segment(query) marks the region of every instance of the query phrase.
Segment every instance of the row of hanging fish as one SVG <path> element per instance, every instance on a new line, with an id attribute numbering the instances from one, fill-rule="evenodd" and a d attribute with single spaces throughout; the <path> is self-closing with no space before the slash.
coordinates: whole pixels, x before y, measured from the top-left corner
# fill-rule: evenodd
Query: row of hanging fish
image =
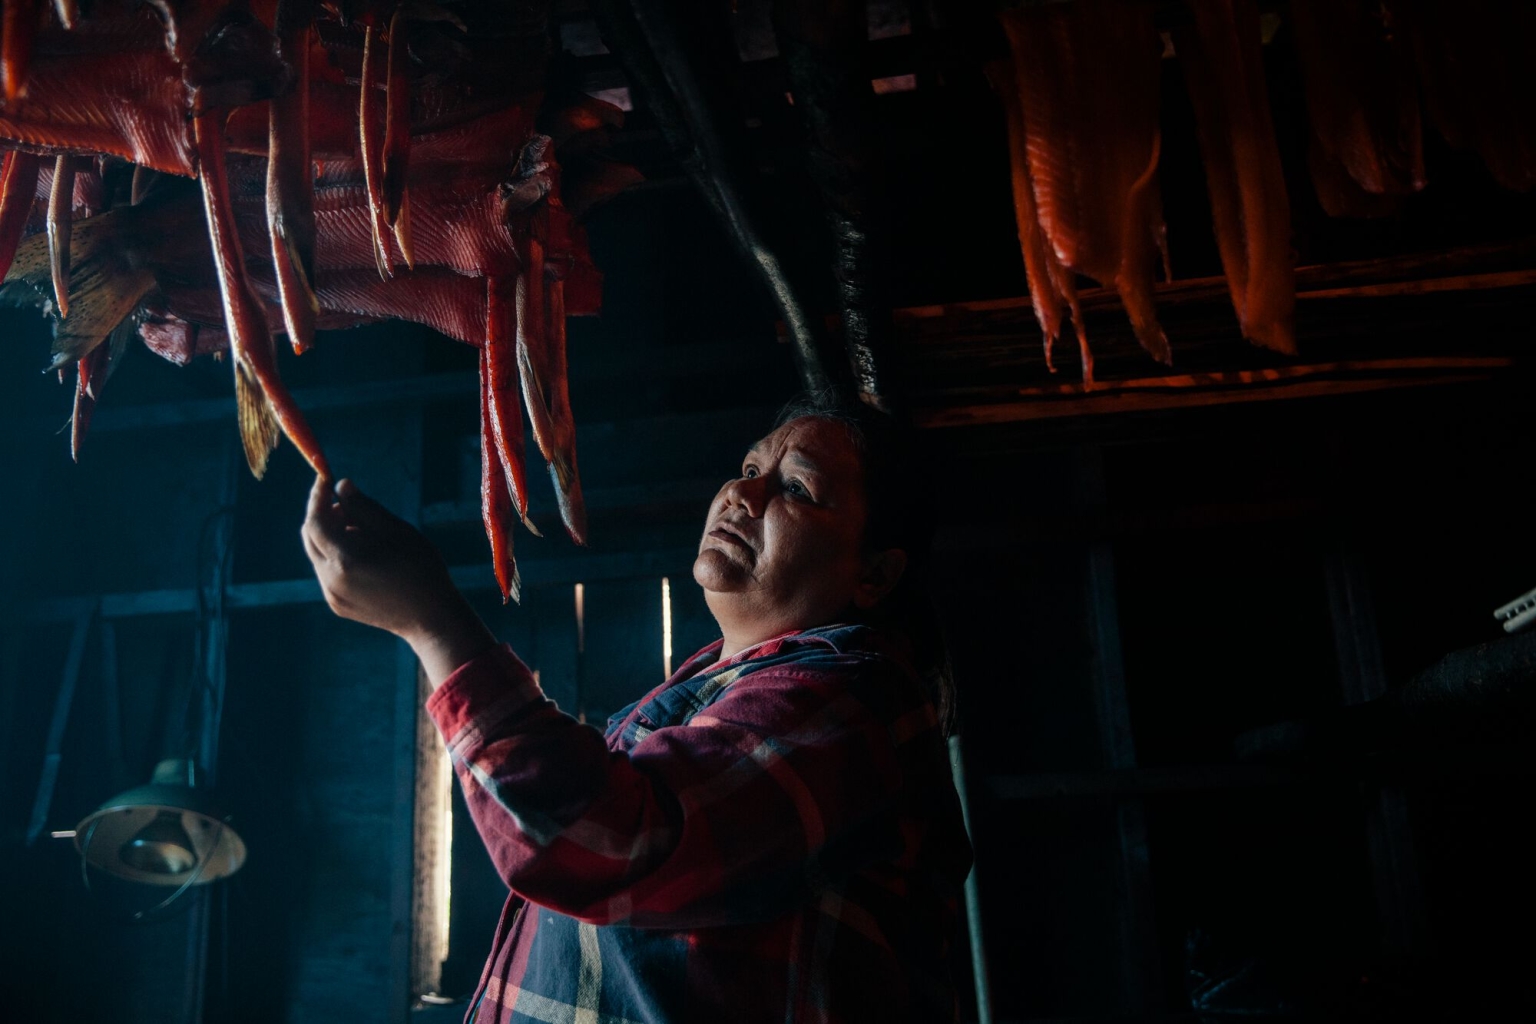
<path id="1" fill-rule="evenodd" d="M 297 353 L 311 346 L 316 332 L 392 318 L 418 322 L 481 350 L 482 501 L 495 572 L 505 600 L 519 593 L 511 531 L 517 519 L 529 525 L 523 410 L 553 478 L 565 529 L 580 544 L 586 529 L 566 374 L 565 316 L 597 313 L 602 285 L 574 214 L 635 180 L 632 170 L 592 155 L 619 112 L 585 96 L 543 114 L 550 135 L 534 131 L 543 96 L 547 3 L 456 3 L 441 7 L 418 0 L 367 0 L 322 4 L 309 0 L 98 0 L 89 6 L 4 0 L 0 60 L 0 269 L 10 298 L 36 302 L 56 321 L 52 369 L 77 368 L 71 448 L 76 454 L 114 360 L 134 333 L 164 358 L 184 364 L 200 353 L 227 354 L 233 367 L 241 438 L 251 470 L 260 477 L 280 434 L 287 436 L 319 475 L 331 476 L 321 445 L 278 376 L 274 333 L 285 333 Z M 576 155 L 563 170 L 554 157 L 556 144 Z"/>
<path id="2" fill-rule="evenodd" d="M 986 68 L 1005 114 L 1017 224 L 1031 301 L 1043 333 L 1047 363 L 1054 372 L 1054 347 L 1069 319 L 1077 338 L 1085 385 L 1093 383 L 1093 362 L 1078 300 L 1079 275 L 1117 290 L 1141 346 L 1156 360 L 1171 363 L 1171 350 L 1152 303 L 1157 265 L 1171 276 L 1158 184 L 1160 63 L 1169 47 L 1179 60 L 1194 111 L 1218 250 L 1242 334 L 1254 344 L 1295 355 L 1293 262 L 1289 204 L 1264 76 L 1260 17 L 1254 0 L 1188 0 L 1189 19 L 1164 36 L 1154 22 L 1155 4 L 1109 0 L 1079 0 L 1009 9 L 1000 14 L 1011 56 Z M 1531 40 L 1536 37 L 1536 5 L 1477 0 L 1293 0 L 1280 10 L 1297 48 L 1310 126 L 1309 168 L 1321 206 L 1332 217 L 1373 217 L 1396 212 L 1403 197 L 1426 187 L 1421 106 L 1450 145 L 1477 153 L 1500 185 L 1521 192 L 1536 184 L 1536 77 L 1531 70 Z"/>

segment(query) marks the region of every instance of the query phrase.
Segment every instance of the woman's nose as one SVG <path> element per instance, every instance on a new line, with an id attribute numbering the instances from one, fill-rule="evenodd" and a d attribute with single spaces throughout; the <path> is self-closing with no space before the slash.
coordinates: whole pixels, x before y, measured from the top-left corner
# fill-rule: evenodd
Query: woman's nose
<path id="1" fill-rule="evenodd" d="M 740 477 L 727 483 L 723 491 L 727 505 L 740 507 L 752 518 L 760 517 L 765 506 L 765 490 L 764 477 Z"/>

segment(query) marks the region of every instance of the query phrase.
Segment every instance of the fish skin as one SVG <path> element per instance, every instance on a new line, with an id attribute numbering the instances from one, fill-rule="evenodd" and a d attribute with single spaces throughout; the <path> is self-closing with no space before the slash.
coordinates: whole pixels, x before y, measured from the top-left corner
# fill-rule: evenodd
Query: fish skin
<path id="1" fill-rule="evenodd" d="M 98 365 L 104 367 L 106 347 L 100 346 L 79 360 L 77 364 L 77 380 L 71 417 L 71 429 L 70 452 L 72 461 L 78 464 L 84 438 L 97 400 L 90 383 Z"/>
<path id="2" fill-rule="evenodd" d="M 1119 291 L 1139 342 L 1153 357 L 1167 364 L 1172 357 L 1151 298 L 1155 256 L 1163 231 L 1157 173 L 1160 139 L 1158 104 L 1161 47 L 1150 9 L 1141 4 L 1115 8 L 1115 18 L 1102 18 L 1102 6 L 1079 3 L 1003 12 L 1000 16 L 1012 52 L 1017 113 L 1005 108 L 1005 116 L 1018 126 L 1010 140 L 1017 214 L 1021 204 L 1019 193 L 1026 186 L 1040 237 L 1035 243 L 1023 217 L 1020 231 L 1032 296 L 1056 292 L 1037 313 L 1050 346 L 1059 334 L 1063 302 L 1072 313 L 1086 387 L 1093 384 L 1093 359 L 1077 302 L 1074 274 L 1083 274 Z"/>
<path id="3" fill-rule="evenodd" d="M 62 155 L 56 158 L 50 189 L 47 213 L 46 234 L 49 248 L 51 277 L 60 318 L 67 318 L 69 310 L 70 245 L 75 187 L 74 157 Z"/>
<path id="4" fill-rule="evenodd" d="M 1053 283 L 1048 266 L 1056 261 L 1054 252 L 1047 247 L 1039 223 L 1030 176 L 1023 120 L 1013 65 L 1011 59 L 991 62 L 985 71 L 1003 108 L 1010 156 L 1010 179 L 1018 233 L 1032 307 L 1042 332 L 1045 361 L 1050 372 L 1056 372 L 1053 353 L 1061 332 L 1065 312 L 1064 299 Z"/>
<path id="5" fill-rule="evenodd" d="M 406 13 L 403 5 L 396 8 L 389 22 L 386 73 L 386 110 L 381 162 L 381 187 L 385 220 L 393 228 L 401 217 L 406 191 L 406 176 L 411 152 L 409 86 L 407 74 Z"/>
<path id="6" fill-rule="evenodd" d="M 538 533 L 528 518 L 528 496 L 518 359 L 515 296 L 504 279 L 488 277 L 485 281 L 486 297 L 486 332 L 483 345 L 487 372 L 485 388 L 496 452 L 501 464 L 517 514 L 533 533 Z"/>
<path id="7" fill-rule="evenodd" d="M 32 61 L 25 102 L 0 103 L 0 138 L 54 155 L 59 151 L 102 153 L 161 171 L 191 177 L 194 173 L 190 127 L 187 118 L 188 95 L 181 68 L 165 46 L 165 28 L 148 5 L 114 16 L 106 23 L 89 22 L 69 33 L 49 33 L 49 46 L 39 51 Z M 82 75 L 81 68 L 88 64 L 91 73 Z"/>
<path id="8" fill-rule="evenodd" d="M 0 170 L 0 282 L 7 278 L 36 198 L 41 158 L 34 154 L 12 149 L 4 154 L 4 166 Z"/>
<path id="9" fill-rule="evenodd" d="M 124 207 L 76 223 L 76 236 L 118 221 L 112 247 L 154 276 L 166 298 L 167 311 L 187 321 L 222 329 L 223 309 L 198 190 L 180 187 L 156 195 L 143 207 Z M 359 267 L 320 270 L 315 294 L 320 306 L 317 329 L 338 329 L 383 318 L 406 320 L 423 324 L 444 335 L 478 347 L 487 335 L 485 279 L 439 265 L 419 265 L 415 271 L 400 270 L 391 281 L 382 281 L 370 263 Z M 277 281 L 265 263 L 248 266 L 248 274 L 269 323 L 279 323 L 282 315 Z M 242 243 L 248 248 L 268 243 L 254 208 L 241 211 Z M 37 237 L 26 242 L 41 259 L 31 269 L 47 275 L 46 251 Z M 584 254 L 567 258 L 573 273 L 595 274 Z M 79 264 L 80 248 L 75 246 L 75 262 Z M 353 196 L 361 204 L 361 190 Z"/>
<path id="10" fill-rule="evenodd" d="M 523 396 L 535 442 L 543 458 L 552 463 L 555 449 L 555 436 L 546 383 L 549 378 L 547 336 L 544 324 L 544 251 L 542 243 L 536 237 L 528 237 L 524 243 L 527 255 L 525 269 L 516 277 L 515 300 L 517 328 L 516 347 Z"/>
<path id="11" fill-rule="evenodd" d="M 1190 0 L 1194 24 L 1175 30 L 1175 48 L 1182 58 L 1206 172 L 1218 248 L 1243 337 L 1288 356 L 1296 353 L 1294 330 L 1294 263 L 1290 246 L 1290 208 L 1264 82 L 1257 9 L 1251 0 Z"/>
<path id="12" fill-rule="evenodd" d="M 159 319 L 146 318 L 138 327 L 139 335 L 148 349 L 167 361 L 179 366 L 189 366 L 196 355 L 201 354 L 198 343 L 200 330 L 199 325 L 173 318 Z"/>
<path id="13" fill-rule="evenodd" d="M 1138 340 L 1152 357 L 1165 365 L 1172 365 L 1172 355 L 1168 340 L 1157 319 L 1152 295 L 1154 271 L 1153 255 L 1158 251 L 1154 237 L 1148 234 L 1154 207 L 1151 196 L 1157 192 L 1157 170 L 1160 153 L 1160 136 L 1156 136 L 1145 172 L 1127 190 L 1122 225 L 1123 239 L 1120 249 L 1120 262 L 1115 274 L 1114 282 Z"/>
<path id="14" fill-rule="evenodd" d="M 1475 152 L 1501 187 L 1521 193 L 1536 187 L 1536 127 L 1531 112 L 1536 109 L 1536 82 L 1531 73 L 1530 40 L 1536 37 L 1536 9 L 1529 3 L 1504 0 L 1459 0 L 1455 4 L 1433 0 L 1385 0 L 1384 6 L 1397 28 L 1410 39 L 1425 103 L 1431 122 L 1452 147 Z"/>
<path id="15" fill-rule="evenodd" d="M 521 264 L 511 227 L 501 207 L 498 189 L 507 179 L 506 152 L 517 150 L 532 131 L 532 119 L 525 110 L 509 108 L 413 141 L 408 178 L 410 241 L 415 264 L 448 266 L 461 273 L 482 276 L 512 276 Z M 374 226 L 363 169 L 357 161 L 331 161 L 316 185 L 317 271 L 376 265 L 372 236 Z"/>
<path id="16" fill-rule="evenodd" d="M 311 150 L 309 142 L 309 96 L 310 26 L 292 9 L 303 5 L 284 0 L 277 15 L 284 31 L 279 43 L 295 69 L 295 86 L 289 93 L 273 98 L 269 104 L 269 137 L 267 158 L 266 215 L 269 239 L 284 324 L 294 351 L 301 354 L 312 345 L 319 304 L 314 292 L 316 223 Z"/>
<path id="17" fill-rule="evenodd" d="M 419 266 L 415 271 L 400 271 L 388 282 L 381 282 L 372 268 L 325 272 L 320 276 L 317 294 L 322 310 L 322 325 L 328 316 L 342 313 L 365 319 L 384 318 L 405 320 L 423 324 L 444 335 L 467 344 L 479 346 L 487 335 L 485 279 L 469 277 L 441 267 Z"/>
<path id="18" fill-rule="evenodd" d="M 1362 192 L 1374 195 L 1402 195 L 1420 191 L 1427 185 L 1418 94 L 1409 42 L 1383 22 L 1380 0 L 1293 0 L 1290 6 L 1292 33 L 1299 56 L 1310 126 L 1309 165 L 1325 177 L 1318 185 L 1319 197 L 1330 214 L 1340 207 L 1369 207 L 1369 203 L 1350 203 L 1341 193 L 1347 191 L 1325 165 L 1338 163 Z"/>
<path id="19" fill-rule="evenodd" d="M 1351 175 L 1343 163 L 1331 156 L 1314 140 L 1308 147 L 1308 168 L 1315 196 L 1325 213 L 1330 217 L 1364 219 L 1391 216 L 1401 212 L 1405 198 L 1399 194 L 1379 194 L 1368 192 Z"/>
<path id="20" fill-rule="evenodd" d="M 381 178 L 382 145 L 374 84 L 377 74 L 379 42 L 377 29 L 371 21 L 364 23 L 364 42 L 359 99 L 359 143 L 369 219 L 368 224 L 374 258 L 380 277 L 387 279 L 392 276 L 392 267 L 385 230 Z"/>
<path id="21" fill-rule="evenodd" d="M 331 478 L 329 467 L 314 435 L 277 374 L 273 344 L 261 306 L 252 291 L 228 193 L 224 156 L 223 117 L 219 112 L 207 112 L 194 119 L 194 141 L 199 161 L 199 180 L 233 358 L 242 436 L 251 470 L 259 478 L 264 472 L 267 458 L 276 440 L 275 428 L 281 428 L 320 477 Z"/>
<path id="22" fill-rule="evenodd" d="M 581 546 L 587 545 L 587 518 L 577 462 L 575 426 L 569 399 L 564 281 L 556 277 L 546 280 L 546 327 L 548 343 L 547 375 L 550 391 L 549 411 L 554 435 L 553 440 L 554 452 L 549 464 L 562 520 L 572 541 Z"/>
<path id="23" fill-rule="evenodd" d="M 498 456 L 490 399 L 493 389 L 488 347 L 482 347 L 479 363 L 481 384 L 480 396 L 481 488 L 483 522 L 492 551 L 493 571 L 505 605 L 510 600 L 520 602 L 521 583 L 514 559 L 511 534 L 512 517 L 515 510 L 501 460 Z"/>

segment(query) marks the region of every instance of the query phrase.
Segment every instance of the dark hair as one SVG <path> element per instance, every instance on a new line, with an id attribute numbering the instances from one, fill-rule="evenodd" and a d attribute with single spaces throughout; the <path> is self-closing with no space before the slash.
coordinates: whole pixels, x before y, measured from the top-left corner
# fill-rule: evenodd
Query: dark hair
<path id="1" fill-rule="evenodd" d="M 780 410 L 775 427 L 806 416 L 835 422 L 845 427 L 861 463 L 866 511 L 863 543 L 867 552 L 901 549 L 907 555 L 907 566 L 895 588 L 863 618 L 867 623 L 904 636 L 911 645 L 913 663 L 928 689 L 945 736 L 953 732 L 955 724 L 955 690 L 946 639 L 928 588 L 927 571 L 936 522 L 928 489 L 914 483 L 917 450 L 912 430 L 891 416 L 861 402 L 847 401 L 825 394 L 809 393 L 794 398 Z"/>

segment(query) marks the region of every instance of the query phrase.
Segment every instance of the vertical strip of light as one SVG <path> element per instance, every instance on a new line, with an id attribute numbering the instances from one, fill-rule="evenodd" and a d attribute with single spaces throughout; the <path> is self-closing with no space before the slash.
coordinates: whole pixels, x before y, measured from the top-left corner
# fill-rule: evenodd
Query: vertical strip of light
<path id="1" fill-rule="evenodd" d="M 453 835 L 453 772 L 450 758 L 445 749 L 441 763 L 442 781 L 442 810 L 436 866 L 437 906 L 438 916 L 435 940 L 435 955 L 439 964 L 447 960 L 450 948 L 452 839 Z"/>
<path id="2" fill-rule="evenodd" d="M 672 671 L 673 648 L 672 641 L 672 608 L 669 577 L 663 577 L 661 581 L 662 629 L 664 672 L 664 678 L 670 678 Z"/>
<path id="3" fill-rule="evenodd" d="M 576 633 L 575 681 L 573 712 L 578 722 L 585 724 L 587 720 L 585 682 L 585 585 L 579 582 L 574 585 L 574 605 Z"/>

